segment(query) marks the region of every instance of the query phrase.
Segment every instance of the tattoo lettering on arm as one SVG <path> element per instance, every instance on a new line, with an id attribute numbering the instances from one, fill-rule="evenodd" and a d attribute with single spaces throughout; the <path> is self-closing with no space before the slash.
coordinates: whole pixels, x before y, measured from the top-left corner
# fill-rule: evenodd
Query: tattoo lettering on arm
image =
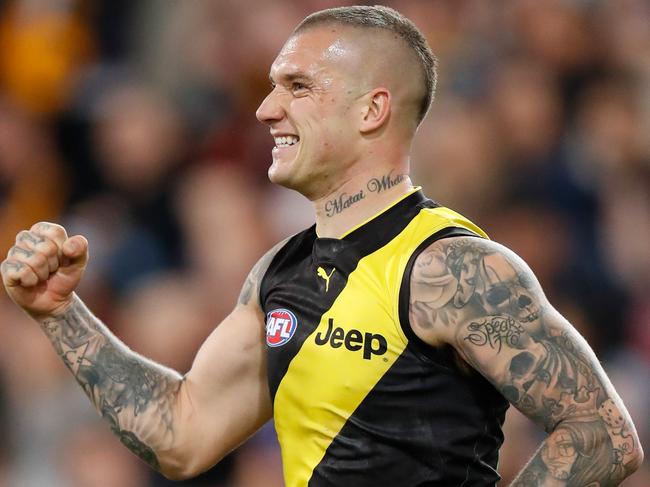
<path id="1" fill-rule="evenodd" d="M 77 297 L 71 307 L 61 316 L 43 321 L 41 325 L 56 351 L 101 415 L 109 424 L 113 432 L 124 445 L 155 469 L 161 469 L 155 452 L 155 448 L 168 446 L 174 439 L 172 408 L 183 378 L 175 372 L 142 358 L 117 341 Z"/>
<path id="2" fill-rule="evenodd" d="M 487 240 L 471 237 L 459 237 L 436 241 L 416 259 L 411 278 L 410 319 L 413 330 L 432 345 L 441 340 L 451 343 L 463 358 L 475 369 L 484 375 L 515 406 L 546 429 L 549 435 L 535 456 L 515 481 L 516 486 L 541 486 L 547 484 L 573 486 L 603 486 L 616 485 L 637 468 L 642 456 L 642 450 L 629 415 L 587 343 L 548 303 L 534 275 L 521 259 L 503 247 Z"/>

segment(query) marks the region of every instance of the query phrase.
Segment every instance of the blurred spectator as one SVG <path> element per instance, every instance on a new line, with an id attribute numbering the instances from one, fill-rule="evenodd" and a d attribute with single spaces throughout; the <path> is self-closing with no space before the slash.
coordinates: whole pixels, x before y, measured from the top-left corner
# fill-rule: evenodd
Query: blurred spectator
<path id="1" fill-rule="evenodd" d="M 4 255 L 13 243 L 16 233 L 40 220 L 56 219 L 60 215 L 65 197 L 66 185 L 62 175 L 59 158 L 51 134 L 45 125 L 40 125 L 17 107 L 6 101 L 0 99 L 0 250 Z"/>
<path id="2" fill-rule="evenodd" d="M 208 162 L 188 170 L 179 188 L 178 203 L 184 233 L 186 237 L 190 268 L 193 278 L 199 283 L 198 290 L 205 303 L 209 304 L 215 323 L 229 313 L 239 294 L 244 279 L 254 264 L 272 244 L 262 210 L 260 196 L 249 176 L 233 166 Z"/>
<path id="3" fill-rule="evenodd" d="M 10 99 L 31 112 L 41 114 L 50 114 L 62 109 L 69 98 L 73 85 L 73 73 L 81 65 L 90 59 L 93 49 L 91 35 L 85 22 L 78 13 L 77 1 L 66 1 L 50 2 L 46 0 L 15 0 L 4 3 L 0 20 L 0 85 Z"/>
<path id="4" fill-rule="evenodd" d="M 65 485 L 71 487 L 140 487 L 145 484 L 147 472 L 145 467 L 131 454 L 123 446 L 103 425 L 96 422 L 86 424 L 79 422 L 72 430 L 67 438 L 68 444 L 67 448 L 58 451 L 56 460 L 61 466 Z"/>
<path id="5" fill-rule="evenodd" d="M 182 258 L 182 238 L 173 206 L 175 176 L 185 155 L 182 125 L 173 107 L 166 98 L 143 86 L 125 84 L 113 88 L 98 99 L 92 133 L 94 156 L 103 187 L 99 192 L 77 202 L 71 212 L 71 223 L 78 232 L 96 235 L 101 251 L 97 264 L 113 292 L 122 293 L 138 281 L 158 272 L 179 266 Z"/>

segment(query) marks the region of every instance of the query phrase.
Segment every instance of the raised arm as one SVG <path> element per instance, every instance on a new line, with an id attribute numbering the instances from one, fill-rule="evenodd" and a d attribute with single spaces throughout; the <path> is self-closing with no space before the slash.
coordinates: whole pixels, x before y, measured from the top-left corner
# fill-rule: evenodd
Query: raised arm
<path id="1" fill-rule="evenodd" d="M 416 334 L 430 344 L 450 343 L 467 363 L 483 375 L 517 408 L 544 428 L 549 434 L 534 457 L 515 480 L 514 485 L 519 487 L 546 486 L 616 486 L 641 464 L 643 454 L 635 428 L 625 407 L 588 344 L 577 332 L 547 301 L 536 278 L 526 264 L 512 252 L 499 244 L 479 238 L 461 237 L 440 240 L 434 243 L 417 258 L 411 278 L 410 322 Z"/>
<path id="2" fill-rule="evenodd" d="M 127 447 L 151 466 L 171 478 L 179 479 L 193 476 L 208 468 L 243 441 L 271 417 L 271 406 L 266 380 L 263 315 L 256 297 L 260 279 L 274 254 L 274 249 L 259 261 L 247 279 L 236 308 L 215 330 L 202 346 L 189 373 L 184 376 L 138 355 L 123 344 L 91 313 L 74 292 L 83 274 L 88 258 L 88 243 L 82 236 L 68 238 L 63 227 L 49 223 L 40 223 L 19 234 L 1 267 L 4 284 L 10 297 L 39 323 L 59 355 L 112 430 Z"/>

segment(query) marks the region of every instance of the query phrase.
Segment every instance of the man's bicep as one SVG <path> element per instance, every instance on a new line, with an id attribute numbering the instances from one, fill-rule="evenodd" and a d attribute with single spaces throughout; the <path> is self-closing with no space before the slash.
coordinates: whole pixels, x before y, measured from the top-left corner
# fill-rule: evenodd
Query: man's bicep
<path id="1" fill-rule="evenodd" d="M 178 408 L 186 426 L 187 442 L 198 446 L 196 455 L 199 471 L 207 468 L 243 441 L 271 417 L 271 400 L 267 383 L 264 315 L 259 300 L 261 282 L 273 258 L 285 242 L 281 242 L 263 256 L 252 269 L 243 284 L 237 304 L 231 313 L 208 337 L 197 354 L 190 371 L 186 374 L 179 400 Z"/>
<path id="2" fill-rule="evenodd" d="M 588 346 L 575 330 L 558 315 L 556 311 L 549 307 L 542 312 L 543 327 L 541 332 L 530 331 L 526 325 L 510 315 L 489 315 L 470 318 L 457 327 L 453 345 L 463 358 L 476 370 L 488 379 L 513 405 L 548 431 L 553 430 L 557 424 L 579 409 L 595 414 L 599 405 L 608 397 L 607 392 L 609 384 Z"/>
<path id="3" fill-rule="evenodd" d="M 542 309 L 547 307 L 546 301 L 536 280 L 522 262 L 515 264 L 503 254 L 503 249 L 488 240 L 474 237 L 460 237 L 436 241 L 416 259 L 411 276 L 410 303 L 410 319 L 412 328 L 419 337 L 434 346 L 443 343 L 450 343 L 467 362 L 491 380 L 503 393 L 507 392 L 511 375 L 510 364 L 535 364 L 543 353 L 543 347 L 533 338 L 541 333 Z M 505 394 L 509 399 L 515 397 L 511 394 Z"/>
<path id="4" fill-rule="evenodd" d="M 271 401 L 266 379 L 266 352 L 264 344 L 264 327 L 262 315 L 250 307 L 238 306 L 209 336 L 199 350 L 190 371 L 186 374 L 180 399 L 179 409 L 186 425 L 187 442 L 196 445 L 195 454 L 199 455 L 197 470 L 202 471 L 209 467 L 242 442 L 263 425 L 271 416 Z"/>
<path id="5" fill-rule="evenodd" d="M 511 403 L 549 430 L 573 411 L 580 410 L 596 413 L 598 406 L 614 392 L 601 367 L 587 343 L 563 317 L 550 305 L 533 273 L 521 259 L 509 250 L 493 242 L 473 240 L 477 271 L 472 279 L 474 294 L 466 305 L 456 305 L 458 313 L 449 335 L 451 343 L 470 365 L 490 380 Z"/>
<path id="6" fill-rule="evenodd" d="M 532 272 L 520 258 L 506 248 L 490 241 L 474 238 L 459 238 L 436 242 L 420 260 L 420 266 L 414 266 L 411 288 L 411 324 L 418 335 L 425 339 L 429 336 L 450 343 L 471 366 L 483 375 L 513 404 L 525 414 L 549 431 L 555 431 L 552 440 L 560 442 L 556 451 L 545 450 L 547 455 L 567 454 L 555 465 L 561 475 L 563 468 L 570 468 L 580 455 L 595 455 L 599 460 L 585 469 L 596 468 L 607 457 L 615 458 L 620 468 L 634 461 L 639 448 L 629 415 L 588 344 L 566 320 L 549 304 Z M 587 444 L 593 447 L 592 451 L 578 451 Z"/>

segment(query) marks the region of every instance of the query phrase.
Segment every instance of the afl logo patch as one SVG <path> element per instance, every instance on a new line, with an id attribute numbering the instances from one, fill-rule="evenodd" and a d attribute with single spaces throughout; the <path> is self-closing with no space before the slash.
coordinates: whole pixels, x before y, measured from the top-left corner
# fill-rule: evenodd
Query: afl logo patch
<path id="1" fill-rule="evenodd" d="M 266 325 L 266 342 L 268 346 L 273 347 L 281 346 L 287 343 L 293 336 L 297 327 L 297 319 L 293 312 L 286 309 L 278 309 L 272 311 L 267 314 Z"/>

